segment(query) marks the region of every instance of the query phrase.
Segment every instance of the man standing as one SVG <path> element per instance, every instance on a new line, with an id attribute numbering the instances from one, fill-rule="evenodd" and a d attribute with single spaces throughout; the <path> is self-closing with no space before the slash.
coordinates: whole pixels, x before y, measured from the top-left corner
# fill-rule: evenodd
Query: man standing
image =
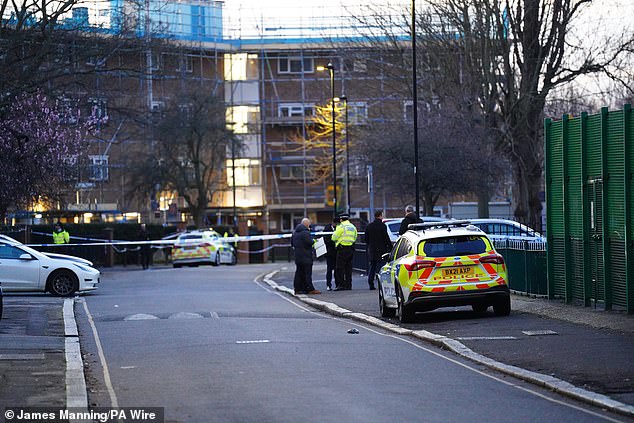
<path id="1" fill-rule="evenodd" d="M 375 220 L 366 227 L 365 234 L 365 239 L 367 247 L 367 251 L 369 260 L 368 280 L 369 290 L 375 290 L 374 280 L 376 272 L 384 263 L 382 256 L 386 253 L 391 251 L 392 245 L 387 230 L 387 226 L 382 222 L 383 214 L 382 210 L 376 210 L 374 214 Z"/>
<path id="2" fill-rule="evenodd" d="M 151 248 L 150 244 L 144 243 L 150 240 L 149 233 L 145 223 L 141 223 L 138 237 L 140 241 L 145 242 L 140 245 L 141 261 L 142 268 L 146 271 L 149 267 L 150 263 Z"/>
<path id="3" fill-rule="evenodd" d="M 295 229 L 292 235 L 291 242 L 294 250 L 296 269 L 294 277 L 294 288 L 295 294 L 321 294 L 321 292 L 315 289 L 312 283 L 313 247 L 313 241 L 310 234 L 310 220 L 304 217 L 301 222 Z"/>
<path id="4" fill-rule="evenodd" d="M 414 213 L 414 206 L 408 205 L 405 209 L 405 216 L 401 223 L 399 230 L 399 235 L 404 234 L 408 229 L 409 224 L 420 223 L 423 221 Z"/>
<path id="5" fill-rule="evenodd" d="M 326 265 L 327 263 L 326 278 L 327 290 L 330 291 L 332 290 L 332 283 L 333 273 L 335 272 L 336 256 L 336 247 L 331 235 L 324 235 L 324 242 L 326 246 Z M 323 232 L 334 232 L 336 227 L 339 223 L 339 218 L 335 217 L 331 224 L 326 225 Z"/>
<path id="6" fill-rule="evenodd" d="M 343 213 L 340 217 L 340 222 L 332 236 L 332 240 L 334 241 L 337 249 L 335 271 L 335 280 L 336 286 L 335 291 L 348 290 L 352 290 L 352 263 L 354 251 L 354 244 L 357 238 L 357 232 L 356 228 L 349 220 L 349 215 Z"/>

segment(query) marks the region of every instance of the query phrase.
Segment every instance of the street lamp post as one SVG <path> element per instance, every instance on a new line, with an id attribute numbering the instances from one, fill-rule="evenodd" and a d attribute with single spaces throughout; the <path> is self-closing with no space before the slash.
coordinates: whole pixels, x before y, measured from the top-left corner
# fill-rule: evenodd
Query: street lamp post
<path id="1" fill-rule="evenodd" d="M 335 104 L 335 97 L 334 74 L 335 68 L 331 61 L 329 62 L 326 67 L 320 66 L 316 67 L 318 71 L 322 71 L 328 69 L 330 77 L 331 99 L 332 127 L 332 156 L 333 178 L 333 217 L 337 217 L 337 187 L 336 164 L 336 127 Z"/>
<path id="2" fill-rule="evenodd" d="M 347 213 L 350 214 L 351 210 L 350 182 L 349 153 L 349 148 L 348 115 L 348 100 L 346 96 L 343 96 L 339 99 L 344 102 L 345 112 L 344 126 L 345 134 L 345 144 L 346 166 L 346 191 L 347 209 Z"/>
<path id="3" fill-rule="evenodd" d="M 413 101 L 413 120 L 414 142 L 414 169 L 415 181 L 416 217 L 420 216 L 419 178 L 418 163 L 418 124 L 417 119 L 418 119 L 417 96 L 417 72 L 416 65 L 417 61 L 416 54 L 416 37 L 415 14 L 415 0 L 412 0 L 411 32 L 412 58 L 412 79 Z"/>

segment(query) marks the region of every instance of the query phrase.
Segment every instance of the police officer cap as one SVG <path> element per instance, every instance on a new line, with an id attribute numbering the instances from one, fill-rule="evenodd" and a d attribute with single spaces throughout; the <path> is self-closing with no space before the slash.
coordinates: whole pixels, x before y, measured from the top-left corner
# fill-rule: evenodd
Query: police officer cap
<path id="1" fill-rule="evenodd" d="M 342 220 L 346 220 L 350 218 L 349 214 L 345 213 L 343 213 L 339 215 L 339 218 Z"/>

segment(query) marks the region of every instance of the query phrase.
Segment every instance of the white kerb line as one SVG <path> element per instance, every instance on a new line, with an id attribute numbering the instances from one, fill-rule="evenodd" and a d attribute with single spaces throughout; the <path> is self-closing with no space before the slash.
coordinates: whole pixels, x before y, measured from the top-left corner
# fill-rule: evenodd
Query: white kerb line
<path id="1" fill-rule="evenodd" d="M 119 408 L 118 401 L 116 394 L 112 385 L 108 367 L 103 350 L 98 333 L 91 314 L 88 309 L 87 304 L 84 300 L 83 305 L 89 321 L 93 334 L 97 348 L 103 371 L 105 385 L 109 394 L 112 408 Z"/>

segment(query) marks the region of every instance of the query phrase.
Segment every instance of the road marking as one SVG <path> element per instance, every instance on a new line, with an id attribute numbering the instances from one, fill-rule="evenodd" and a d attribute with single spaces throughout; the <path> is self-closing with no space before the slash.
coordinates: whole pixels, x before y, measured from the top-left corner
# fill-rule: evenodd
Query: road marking
<path id="1" fill-rule="evenodd" d="M 219 316 L 217 312 L 210 312 L 210 317 L 213 319 L 219 319 Z"/>
<path id="2" fill-rule="evenodd" d="M 123 366 L 119 368 L 126 370 L 129 369 L 134 369 L 138 366 Z"/>
<path id="3" fill-rule="evenodd" d="M 167 318 L 169 319 L 201 319 L 204 317 L 203 316 L 197 313 L 185 312 L 180 312 L 172 314 Z"/>
<path id="4" fill-rule="evenodd" d="M 43 353 L 37 353 L 35 354 L 0 354 L 0 360 L 41 360 L 45 359 L 45 354 Z"/>
<path id="5" fill-rule="evenodd" d="M 127 321 L 133 321 L 148 320 L 152 320 L 159 319 L 158 317 L 150 314 L 138 313 L 140 314 L 129 315 L 131 316 L 127 316 L 122 320 Z"/>
<path id="6" fill-rule="evenodd" d="M 268 340 L 251 340 L 247 341 L 236 341 L 236 344 L 257 344 L 266 343 L 270 343 L 270 341 Z"/>
<path id="7" fill-rule="evenodd" d="M 531 331 L 522 331 L 522 333 L 528 336 L 533 336 L 552 335 L 558 335 L 558 333 L 554 331 L 550 330 L 535 330 Z"/>
<path id="8" fill-rule="evenodd" d="M 103 371 L 105 385 L 109 394 L 112 408 L 119 408 L 118 400 L 112 384 L 107 363 L 105 357 L 98 333 L 92 316 L 88 308 L 86 301 L 83 301 L 83 306 L 88 318 L 92 331 L 95 341 L 102 367 Z"/>
<path id="9" fill-rule="evenodd" d="M 519 338 L 512 336 L 492 336 L 486 337 L 484 336 L 480 337 L 474 336 L 476 337 L 457 337 L 454 339 L 463 340 L 516 340 Z"/>

